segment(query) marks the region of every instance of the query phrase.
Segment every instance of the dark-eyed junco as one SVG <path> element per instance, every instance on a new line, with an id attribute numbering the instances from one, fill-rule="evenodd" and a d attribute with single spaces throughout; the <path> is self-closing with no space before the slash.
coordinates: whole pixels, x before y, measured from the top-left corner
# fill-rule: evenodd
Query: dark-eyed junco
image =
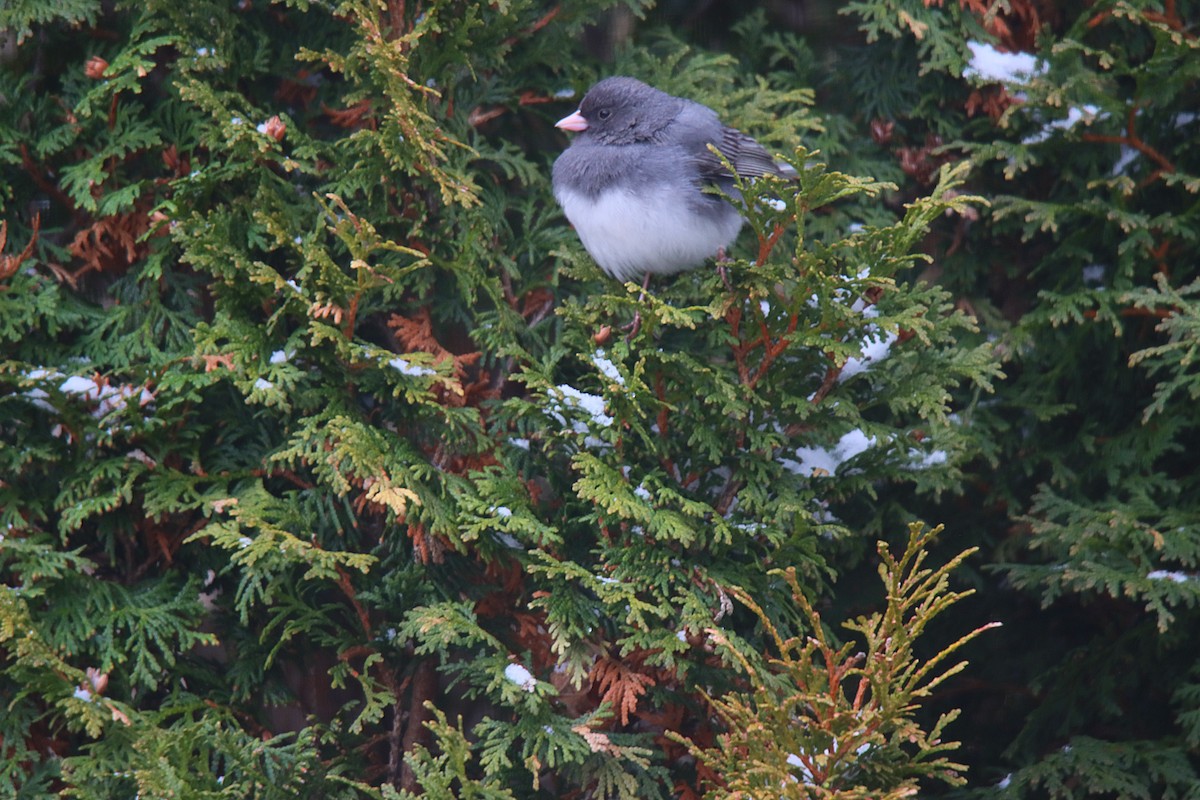
<path id="1" fill-rule="evenodd" d="M 553 165 L 553 187 L 555 196 L 591 256 L 606 274 L 623 281 L 688 270 L 723 251 L 733 242 L 743 223 L 741 215 L 724 197 L 702 190 L 713 185 L 736 197 L 732 175 L 707 146 L 713 144 L 744 179 L 772 175 L 794 177 L 795 171 L 779 163 L 754 139 L 722 123 L 714 111 L 694 101 L 669 95 L 632 78 L 618 76 L 601 80 L 586 93 L 577 111 L 556 123 L 559 128 L 579 133 Z"/>

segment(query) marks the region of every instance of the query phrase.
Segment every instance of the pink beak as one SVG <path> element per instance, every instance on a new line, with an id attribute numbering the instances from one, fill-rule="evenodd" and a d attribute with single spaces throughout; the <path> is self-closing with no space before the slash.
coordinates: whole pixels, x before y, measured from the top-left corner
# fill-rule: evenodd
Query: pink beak
<path id="1" fill-rule="evenodd" d="M 574 132 L 580 132 L 588 129 L 588 123 L 578 110 L 555 123 L 555 127 Z"/>

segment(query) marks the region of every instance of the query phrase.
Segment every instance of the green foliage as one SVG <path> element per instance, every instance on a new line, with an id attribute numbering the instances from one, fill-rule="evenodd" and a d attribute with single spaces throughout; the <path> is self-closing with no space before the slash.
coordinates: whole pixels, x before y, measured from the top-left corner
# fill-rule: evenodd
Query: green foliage
<path id="1" fill-rule="evenodd" d="M 44 3 L 37 0 L 9 0 L 0 11 L 0 32 L 15 34 L 19 43 L 32 33 L 34 28 L 58 22 L 94 24 L 101 13 L 101 2 L 97 0 L 65 0 L 53 3 Z"/>
<path id="2" fill-rule="evenodd" d="M 838 645 L 825 630 L 821 617 L 806 597 L 793 569 L 782 573 L 810 633 L 783 638 L 765 611 L 740 588 L 731 593 L 754 612 L 770 636 L 775 653 L 764 667 L 756 667 L 716 628 L 709 632 L 719 647 L 745 670 L 753 690 L 710 699 L 727 732 L 718 736 L 716 746 L 691 750 L 720 777 L 720 785 L 708 796 L 753 799 L 768 793 L 787 798 L 897 798 L 915 795 L 919 778 L 934 778 L 952 784 L 963 784 L 962 767 L 947 756 L 959 743 L 942 741 L 942 730 L 957 714 L 942 714 L 927 732 L 915 718 L 915 712 L 938 685 L 967 666 L 962 662 L 946 667 L 942 663 L 983 629 L 978 629 L 925 659 L 916 655 L 916 644 L 932 620 L 971 592 L 949 592 L 949 572 L 972 553 L 968 550 L 936 570 L 924 566 L 929 541 L 941 530 L 926 531 L 914 523 L 902 555 L 893 556 L 885 543 L 879 543 L 879 572 L 888 600 L 884 610 L 846 622 L 845 627 L 860 638 Z"/>
<path id="3" fill-rule="evenodd" d="M 957 524 L 973 527 L 988 559 L 987 617 L 1006 621 L 1005 630 L 972 646 L 987 690 L 965 709 L 961 723 L 978 729 L 978 788 L 962 795 L 1032 798 L 1193 796 L 1197 772 L 1195 752 L 1178 744 L 1196 708 L 1186 688 L 1193 663 L 1198 531 L 1194 339 L 1198 170 L 1193 97 L 1198 89 L 1194 3 L 986 4 L 862 3 L 854 7 L 870 34 L 914 55 L 901 68 L 906 75 L 924 74 L 916 94 L 939 99 L 938 109 L 917 105 L 895 113 L 896 150 L 902 161 L 968 153 L 975 165 L 968 187 L 992 202 L 937 277 L 977 318 L 1005 361 L 1006 379 L 996 384 L 996 403 L 980 404 L 971 434 L 988 458 L 964 469 L 970 503 Z M 1020 77 L 969 76 L 951 55 L 969 43 L 1034 54 Z M 1029 686 L 1014 696 L 1002 687 Z"/>
<path id="4" fill-rule="evenodd" d="M 429 728 L 436 738 L 439 753 L 435 756 L 424 746 L 419 747 L 408 757 L 421 788 L 420 795 L 405 791 L 398 795 L 406 800 L 420 796 L 438 800 L 457 800 L 461 798 L 478 798 L 482 800 L 504 800 L 517 797 L 501 785 L 496 777 L 473 780 L 469 778 L 461 779 L 467 775 L 467 765 L 473 758 L 470 744 L 462 729 L 461 719 L 456 727 L 449 724 L 443 711 L 431 706 L 436 721 L 429 723 Z"/>
<path id="5" fill-rule="evenodd" d="M 1073 738 L 1056 753 L 1050 754 L 1034 766 L 1006 777 L 1000 797 L 1028 794 L 1066 798 L 1114 797 L 1131 798 L 1190 798 L 1196 795 L 1195 771 L 1187 748 L 1150 741 L 1128 741 L 1117 743 L 1081 736 Z"/>
<path id="6" fill-rule="evenodd" d="M 625 68 L 732 111 L 804 167 L 800 183 L 767 187 L 779 200 L 745 208 L 755 242 L 717 273 L 686 275 L 640 300 L 601 278 L 560 219 L 547 213 L 554 93 L 592 78 L 548 72 L 596 10 L 588 3 L 549 10 L 534 2 L 387 6 L 361 0 L 330 11 L 310 5 L 148 4 L 104 13 L 111 36 L 88 65 L 37 66 L 42 49 L 74 37 L 67 25 L 29 17 L 40 29 L 0 89 L 21 125 L 5 129 L 12 241 L 33 241 L 35 224 L 20 203 L 43 191 L 34 246 L 4 283 L 3 484 L 7 716 L 5 784 L 30 796 L 215 796 L 269 786 L 272 796 L 518 795 L 575 791 L 608 798 L 658 798 L 696 782 L 662 734 L 711 731 L 683 714 L 738 678 L 694 640 L 716 624 L 751 657 L 761 638 L 732 610 L 725 586 L 744 586 L 785 623 L 789 590 L 767 571 L 786 564 L 816 588 L 835 575 L 820 534 L 855 540 L 826 510 L 837 498 L 868 500 L 884 480 L 945 491 L 965 454 L 949 405 L 955 386 L 989 387 L 998 375 L 987 345 L 956 347 L 973 326 L 934 285 L 905 286 L 896 277 L 921 259 L 914 246 L 942 213 L 965 213 L 961 170 L 947 169 L 932 195 L 847 236 L 850 217 L 890 187 L 827 169 L 795 137 L 819 129 L 809 89 L 750 79 L 731 58 L 700 52 L 671 37 L 623 56 Z M 594 337 L 638 308 L 645 319 L 639 335 L 598 346 Z M 470 708 L 471 725 L 445 722 L 455 706 Z M 799 53 L 793 40 L 775 38 L 779 59 Z"/>
<path id="7" fill-rule="evenodd" d="M 733 786 L 750 747 L 773 792 L 808 791 L 788 755 L 842 783 L 819 790 L 882 797 L 933 776 L 921 793 L 1023 798 L 1192 797 L 1196 780 L 1197 465 L 1197 192 L 1195 3 L 867 0 L 824 9 L 834 29 L 800 37 L 770 8 L 630 2 L 146 2 L 6 3 L 0 11 L 0 690 L 0 792 L 25 797 L 694 797 Z M 727 263 L 641 286 L 613 284 L 598 271 L 552 203 L 549 165 L 565 143 L 552 125 L 596 78 L 620 71 L 706 103 L 798 167 L 798 181 L 741 184 L 747 226 Z M 984 40 L 1038 55 L 1035 68 L 1007 83 L 963 72 Z M 948 520 L 956 559 L 916 532 L 899 559 L 867 545 L 922 518 Z M 951 651 L 971 659 L 973 683 L 949 698 L 942 683 Z M 941 727 L 962 707 L 953 732 L 967 744 L 951 763 Z M 953 590 L 920 545 L 977 591 Z M 842 683 L 826 705 L 793 690 Z M 828 633 L 849 619 L 849 645 Z M 994 618 L 1006 627 L 966 642 Z M 617 332 L 639 312 L 637 334 Z"/>

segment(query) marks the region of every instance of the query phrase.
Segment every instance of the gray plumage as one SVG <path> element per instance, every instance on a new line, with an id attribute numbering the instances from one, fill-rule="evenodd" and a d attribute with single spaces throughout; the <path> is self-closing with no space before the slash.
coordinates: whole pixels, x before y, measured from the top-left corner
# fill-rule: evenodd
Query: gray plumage
<path id="1" fill-rule="evenodd" d="M 794 177 L 792 168 L 777 163 L 753 138 L 723 124 L 714 111 L 696 102 L 671 96 L 630 77 L 610 77 L 595 84 L 585 95 L 577 111 L 557 123 L 559 127 L 579 132 L 553 165 L 554 194 L 587 250 L 604 272 L 622 281 L 653 274 L 670 274 L 695 267 L 732 245 L 743 222 L 739 212 L 724 198 L 702 190 L 711 184 L 736 197 L 732 175 L 707 145 L 715 145 L 742 178 L 770 175 Z"/>

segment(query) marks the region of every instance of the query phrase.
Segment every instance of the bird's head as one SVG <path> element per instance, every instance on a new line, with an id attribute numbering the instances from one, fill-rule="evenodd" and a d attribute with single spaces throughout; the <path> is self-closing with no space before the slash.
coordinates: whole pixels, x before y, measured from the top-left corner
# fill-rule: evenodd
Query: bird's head
<path id="1" fill-rule="evenodd" d="M 594 85 L 583 98 L 577 111 L 556 123 L 556 127 L 584 134 L 606 144 L 626 144 L 655 141 L 659 135 L 678 115 L 684 102 L 633 78 L 615 75 Z"/>

